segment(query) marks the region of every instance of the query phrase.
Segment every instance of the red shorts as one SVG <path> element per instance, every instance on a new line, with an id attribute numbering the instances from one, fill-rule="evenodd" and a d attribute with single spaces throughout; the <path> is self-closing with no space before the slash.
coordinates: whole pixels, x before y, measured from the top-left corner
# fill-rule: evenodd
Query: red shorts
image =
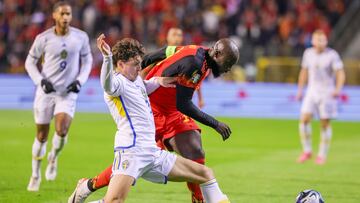
<path id="1" fill-rule="evenodd" d="M 169 115 L 165 115 L 159 112 L 154 112 L 153 110 L 154 115 L 154 119 L 156 128 L 156 140 L 157 144 L 160 148 L 165 149 L 166 143 L 165 141 L 173 137 L 178 134 L 183 132 L 192 130 L 196 130 L 200 131 L 199 127 L 193 119 L 185 115 L 178 111 L 173 112 Z"/>
<path id="2" fill-rule="evenodd" d="M 155 91 L 149 95 L 155 123 L 156 129 L 156 134 L 155 138 L 157 143 L 160 148 L 165 149 L 166 141 L 171 138 L 180 133 L 192 130 L 200 130 L 199 126 L 195 122 L 192 118 L 186 116 L 177 110 L 176 103 L 176 88 L 168 88 L 160 87 Z M 171 150 L 170 148 L 167 149 Z"/>

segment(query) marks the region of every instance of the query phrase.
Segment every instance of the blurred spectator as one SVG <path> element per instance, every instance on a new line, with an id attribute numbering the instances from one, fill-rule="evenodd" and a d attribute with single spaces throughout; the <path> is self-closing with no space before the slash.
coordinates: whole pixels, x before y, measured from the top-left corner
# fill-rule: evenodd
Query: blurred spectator
<path id="1" fill-rule="evenodd" d="M 103 32 L 108 36 L 109 44 L 121 38 L 130 36 L 139 40 L 150 50 L 164 44 L 166 38 L 165 33 L 171 27 L 179 27 L 184 30 L 184 44 L 212 44 L 215 39 L 226 37 L 237 38 L 242 44 L 240 66 L 245 67 L 249 64 L 253 64 L 259 54 L 266 55 L 285 55 L 300 56 L 305 47 L 310 46 L 310 36 L 315 29 L 319 28 L 329 35 L 333 27 L 345 11 L 350 1 L 346 0 L 202 0 L 87 0 L 80 1 L 69 0 L 73 7 L 73 20 L 72 25 L 86 31 L 92 39 L 92 46 L 97 35 Z M 51 26 L 53 22 L 51 15 L 51 6 L 58 0 L 34 0 L 22 1 L 2 0 L 0 4 L 0 66 L 0 72 L 24 72 L 23 65 L 25 57 L 35 36 Z M 93 48 L 94 60 L 94 69 L 91 75 L 97 75 L 100 61 L 95 60 L 99 54 L 97 50 Z"/>

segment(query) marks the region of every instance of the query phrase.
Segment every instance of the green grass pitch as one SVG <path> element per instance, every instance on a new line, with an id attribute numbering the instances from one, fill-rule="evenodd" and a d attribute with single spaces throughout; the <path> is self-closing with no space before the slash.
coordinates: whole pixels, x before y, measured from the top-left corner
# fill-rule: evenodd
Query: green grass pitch
<path id="1" fill-rule="evenodd" d="M 298 124 L 296 120 L 220 118 L 231 126 L 233 133 L 228 141 L 223 142 L 218 134 L 213 130 L 203 126 L 202 137 L 208 165 L 214 170 L 218 181 L 222 189 L 228 196 L 233 203 L 242 202 L 288 203 L 294 201 L 296 196 L 301 190 L 312 188 L 321 192 L 327 203 L 360 203 L 360 123 L 333 121 L 333 128 L 334 135 L 327 165 L 321 166 L 315 165 L 313 160 L 303 164 L 296 164 L 295 160 L 300 152 L 300 147 L 297 130 Z M 92 177 L 100 172 L 112 162 L 113 154 L 112 150 L 115 126 L 109 114 L 77 113 L 70 129 L 69 140 L 59 159 L 59 170 L 57 180 L 53 182 L 47 182 L 44 177 L 45 168 L 47 163 L 44 159 L 42 166 L 42 175 L 43 179 L 39 193 L 28 192 L 26 188 L 31 172 L 31 148 L 35 133 L 32 112 L 28 111 L 2 111 L 0 113 L 0 202 L 46 202 L 50 203 L 65 202 L 75 187 L 78 179 L 84 177 Z M 190 202 L 190 196 L 184 183 L 169 183 L 165 185 L 159 185 L 140 180 L 131 190 L 127 202 L 132 203 L 142 202 L 151 203 Z M 319 123 L 315 121 L 313 125 L 313 147 L 317 149 L 319 137 Z M 107 189 L 102 189 L 93 194 L 88 200 L 95 200 L 101 198 Z M 51 138 L 54 129 L 52 124 L 50 134 Z M 48 144 L 48 151 L 51 144 L 51 139 Z"/>

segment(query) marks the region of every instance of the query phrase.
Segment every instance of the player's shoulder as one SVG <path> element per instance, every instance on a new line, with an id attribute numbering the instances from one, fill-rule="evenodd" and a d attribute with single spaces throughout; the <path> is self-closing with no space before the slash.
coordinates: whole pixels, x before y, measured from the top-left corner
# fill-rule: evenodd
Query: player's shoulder
<path id="1" fill-rule="evenodd" d="M 190 57 L 186 57 L 186 60 L 188 60 L 188 64 L 191 64 L 192 67 L 197 68 L 201 68 L 205 60 L 206 49 L 204 47 L 195 45 L 190 45 L 187 47 L 191 48 L 196 49 L 193 56 L 192 54 Z"/>
<path id="2" fill-rule="evenodd" d="M 48 38 L 49 37 L 52 35 L 53 35 L 54 31 L 54 27 L 50 27 L 52 28 L 49 28 L 40 33 L 36 36 L 36 39 L 40 39 L 39 40 Z"/>
<path id="3" fill-rule="evenodd" d="M 337 56 L 338 54 L 338 53 L 335 49 L 328 47 L 327 47 L 325 51 L 330 55 L 334 55 Z"/>
<path id="4" fill-rule="evenodd" d="M 304 50 L 304 55 L 313 54 L 316 52 L 316 51 L 314 47 L 309 47 Z"/>
<path id="5" fill-rule="evenodd" d="M 82 38 L 88 38 L 88 34 L 84 31 L 78 28 L 70 26 L 70 30 L 72 34 L 76 35 Z"/>

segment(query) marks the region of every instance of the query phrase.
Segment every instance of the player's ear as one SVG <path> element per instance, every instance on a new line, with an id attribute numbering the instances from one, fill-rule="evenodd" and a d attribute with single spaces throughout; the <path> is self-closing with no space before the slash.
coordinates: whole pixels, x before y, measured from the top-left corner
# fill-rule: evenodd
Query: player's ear
<path id="1" fill-rule="evenodd" d="M 122 68 L 123 64 L 121 60 L 118 60 L 116 64 L 117 64 L 117 68 Z"/>

